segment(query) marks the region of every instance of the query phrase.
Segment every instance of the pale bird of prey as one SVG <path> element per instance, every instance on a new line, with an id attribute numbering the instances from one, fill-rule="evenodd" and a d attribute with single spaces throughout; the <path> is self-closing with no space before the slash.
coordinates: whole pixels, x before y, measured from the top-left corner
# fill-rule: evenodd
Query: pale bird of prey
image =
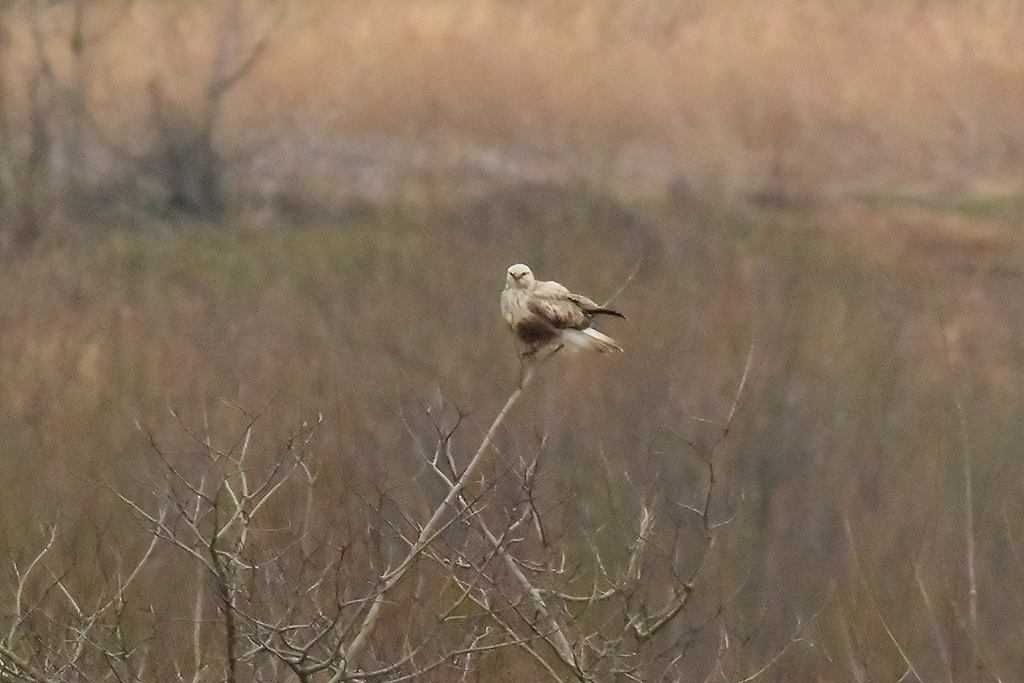
<path id="1" fill-rule="evenodd" d="M 501 296 L 501 308 L 504 318 L 524 348 L 523 355 L 529 357 L 547 346 L 555 349 L 562 347 L 572 351 L 589 350 L 603 353 L 623 350 L 614 340 L 591 327 L 592 319 L 599 314 L 625 318 L 620 312 L 599 305 L 587 297 L 573 293 L 557 282 L 536 280 L 530 268 L 522 264 L 515 264 L 508 269 L 506 287 Z"/>

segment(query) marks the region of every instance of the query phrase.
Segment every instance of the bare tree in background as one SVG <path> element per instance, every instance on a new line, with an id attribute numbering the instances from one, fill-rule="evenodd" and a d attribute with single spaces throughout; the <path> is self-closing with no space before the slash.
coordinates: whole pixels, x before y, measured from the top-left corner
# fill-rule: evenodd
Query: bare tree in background
<path id="1" fill-rule="evenodd" d="M 19 121 L 14 111 L 14 94 L 11 90 L 12 84 L 5 74 L 0 75 L 0 111 L 3 119 L 0 123 L 0 156 L 3 165 L 2 190 L 6 213 L 10 221 L 10 235 L 6 241 L 13 250 L 23 249 L 34 243 L 42 233 L 51 196 L 51 158 L 52 134 L 49 128 L 55 99 L 56 79 L 47 51 L 42 15 L 46 3 L 33 2 L 28 5 L 28 20 L 31 36 L 31 70 L 24 82 L 25 92 L 21 93 L 25 111 L 23 120 Z M 10 26 L 11 14 L 20 3 L 8 2 L 1 7 L 0 44 L 3 68 L 7 70 L 11 44 Z M 18 130 L 24 130 L 24 135 L 17 135 Z"/>
<path id="2" fill-rule="evenodd" d="M 0 196 L 10 227 L 3 243 L 16 250 L 33 244 L 45 231 L 50 212 L 61 202 L 78 200 L 83 207 L 109 203 L 110 194 L 89 177 L 88 144 L 95 143 L 121 161 L 134 177 L 155 180 L 167 209 L 211 220 L 222 218 L 225 206 L 222 176 L 226 161 L 215 147 L 214 134 L 227 94 L 255 67 L 283 23 L 291 4 L 279 2 L 264 21 L 249 21 L 244 0 L 225 1 L 203 99 L 197 111 L 174 103 L 165 84 L 166 72 L 150 81 L 148 105 L 153 142 L 148 150 L 136 152 L 88 111 L 88 92 L 93 76 L 90 51 L 121 27 L 135 0 L 110 3 L 93 0 L 8 0 L 0 5 L 0 62 L 6 67 L 0 77 Z M 28 72 L 9 80 L 15 55 L 11 27 L 28 26 L 30 57 L 26 62 Z M 62 52 L 68 54 L 68 70 L 58 70 L 53 56 Z"/>
<path id="3" fill-rule="evenodd" d="M 5 71 L 0 77 L 0 192 L 11 231 L 5 242 L 16 250 L 30 246 L 42 235 L 58 197 L 66 198 L 78 193 L 85 177 L 85 136 L 88 117 L 86 100 L 90 74 L 90 49 L 112 33 L 135 0 L 118 3 L 98 3 L 93 0 L 27 0 L 23 2 L 9 1 L 0 5 L 0 60 Z M 16 24 L 27 26 L 29 38 L 28 72 L 19 79 L 13 77 L 12 27 Z M 70 59 L 68 73 L 60 74 L 55 64 L 54 53 L 65 49 Z M 87 16 L 92 5 L 100 7 L 101 20 L 99 29 L 87 30 Z"/>
<path id="4" fill-rule="evenodd" d="M 140 172 L 157 179 L 166 190 L 171 208 L 189 215 L 216 220 L 224 215 L 223 177 L 224 160 L 214 144 L 214 132 L 223 109 L 225 97 L 257 64 L 281 26 L 290 4 L 280 2 L 273 19 L 253 38 L 249 37 L 244 0 L 230 0 L 226 3 L 202 104 L 198 113 L 192 113 L 172 101 L 160 76 L 150 83 L 151 121 L 156 134 L 156 143 L 146 155 L 133 158 Z"/>

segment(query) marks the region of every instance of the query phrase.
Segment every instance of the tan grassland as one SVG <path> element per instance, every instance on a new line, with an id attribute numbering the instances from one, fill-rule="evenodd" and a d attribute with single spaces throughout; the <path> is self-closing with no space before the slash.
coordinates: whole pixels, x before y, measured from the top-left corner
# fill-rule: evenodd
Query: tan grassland
<path id="1" fill-rule="evenodd" d="M 10 680 L 300 680 L 231 627 L 224 587 L 180 546 L 162 542 L 136 584 L 93 625 L 83 624 L 149 543 L 144 521 L 117 494 L 154 506 L 198 491 L 219 511 L 230 479 L 276 471 L 308 424 L 320 424 L 302 449 L 309 486 L 250 517 L 253 552 L 222 565 L 254 599 L 236 613 L 245 619 L 316 575 L 311 624 L 355 595 L 361 613 L 445 493 L 430 471 L 433 449 L 450 446 L 454 463 L 466 463 L 515 385 L 520 367 L 496 306 L 506 267 L 517 261 L 626 313 L 603 328 L 627 349 L 612 359 L 554 358 L 507 417 L 470 488 L 481 519 L 519 518 L 505 540 L 548 596 L 600 593 L 633 551 L 641 508 L 656 512 L 641 595 L 608 602 L 613 618 L 568 598 L 557 618 L 614 633 L 615 639 L 576 642 L 589 657 L 606 644 L 644 645 L 623 614 L 651 615 L 690 589 L 694 600 L 626 666 L 633 679 L 813 682 L 1024 680 L 1024 342 L 1024 200 L 1024 1 L 832 0 L 327 0 L 246 2 L 232 60 L 270 33 L 273 41 L 221 101 L 213 136 L 226 170 L 224 219 L 200 219 L 167 209 L 166 188 L 119 159 L 157 146 L 150 99 L 157 81 L 177 108 L 196 114 L 210 102 L 206 89 L 231 2 L 87 2 L 87 47 L 77 77 L 67 39 L 74 2 L 56 3 L 37 16 L 55 72 L 39 235 L 0 254 L 0 561 L 0 635 L 0 679 L 18 668 L 13 654 L 50 667 L 80 639 L 91 655 L 58 675 Z M 454 521 L 419 565 L 431 580 L 406 581 L 387 597 L 361 665 L 403 660 L 421 636 L 447 653 L 504 633 L 482 608 L 479 631 L 466 631 L 462 613 L 438 616 L 465 565 L 451 562 L 472 530 Z M 28 166 L 28 98 L 35 61 L 28 2 L 2 4 L 3 183 Z M 547 681 L 539 660 L 514 647 L 449 658 L 421 680 Z M 67 182 L 69 92 L 81 76 L 86 107 L 84 189 Z M 516 625 L 548 657 L 534 608 L 497 559 L 491 595 L 518 608 Z M 700 449 L 713 442 L 736 404 L 703 517 L 694 514 L 709 477 Z M 59 530 L 19 601 L 17 585 L 53 525 Z M 251 470 L 228 458 L 251 434 Z M 367 681 L 423 673 L 418 661 Z M 543 540 L 532 540 L 531 508 L 544 518 Z M 227 557 L 217 542 L 202 547 L 199 558 Z M 734 404 L 751 348 L 750 382 Z M 213 513 L 194 526 L 198 536 L 219 522 Z M 0 247 L 13 231 L 0 216 Z M 242 619 L 253 635 L 270 626 Z"/>
<path id="2" fill-rule="evenodd" d="M 336 172 L 328 153 L 344 137 L 377 136 L 408 141 L 441 140 L 444 153 L 488 168 L 502 161 L 472 156 L 477 149 L 501 151 L 527 167 L 554 154 L 600 169 L 607 176 L 640 185 L 681 177 L 691 182 L 746 188 L 781 183 L 792 189 L 1005 186 L 1019 180 L 1024 158 L 1024 9 L 1019 2 L 858 2 L 839 0 L 741 0 L 713 3 L 666 0 L 515 2 L 507 0 L 359 0 L 343 2 L 247 3 L 239 53 L 271 27 L 275 38 L 253 71 L 227 97 L 218 134 L 230 149 L 272 140 L 269 161 L 278 174 L 317 185 L 307 172 L 311 164 L 322 178 Z M 96 40 L 90 51 L 90 114 L 116 135 L 144 135 L 149 81 L 161 79 L 182 106 L 199 107 L 227 4 L 141 1 L 124 16 L 115 4 L 88 17 Z M 27 46 L 28 28 L 13 26 L 12 42 Z M 48 13 L 52 26 L 67 24 L 67 10 Z M 66 50 L 55 44 L 52 55 L 59 64 Z"/>

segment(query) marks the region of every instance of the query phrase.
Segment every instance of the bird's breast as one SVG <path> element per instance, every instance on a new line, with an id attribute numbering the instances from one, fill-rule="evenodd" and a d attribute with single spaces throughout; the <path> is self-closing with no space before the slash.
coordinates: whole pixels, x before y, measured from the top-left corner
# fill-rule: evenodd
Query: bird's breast
<path id="1" fill-rule="evenodd" d="M 530 315 L 527 305 L 527 293 L 523 290 L 511 287 L 504 290 L 501 297 L 501 310 L 506 321 L 510 326 L 514 327 L 524 318 Z"/>

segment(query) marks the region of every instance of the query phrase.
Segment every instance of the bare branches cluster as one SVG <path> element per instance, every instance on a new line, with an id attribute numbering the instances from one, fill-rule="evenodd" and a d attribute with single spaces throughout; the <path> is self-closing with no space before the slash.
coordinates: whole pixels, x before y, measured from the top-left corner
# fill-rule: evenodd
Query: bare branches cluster
<path id="1" fill-rule="evenodd" d="M 464 421 L 431 418 L 433 433 L 416 441 L 422 476 L 434 481 L 421 504 L 350 488 L 345 500 L 324 500 L 315 438 L 323 418 L 302 424 L 270 449 L 262 443 L 260 418 L 235 407 L 242 427 L 227 441 L 186 428 L 188 448 L 171 450 L 152 437 L 153 477 L 144 495 L 112 492 L 136 521 L 144 541 L 129 544 L 133 557 L 108 552 L 97 577 L 79 577 L 80 566 L 57 561 L 58 528 L 51 527 L 41 549 L 25 561 L 14 561 L 9 581 L 13 597 L 0 642 L 0 679 L 14 681 L 284 680 L 319 681 L 479 680 L 489 671 L 519 672 L 554 681 L 677 680 L 685 676 L 718 614 L 688 613 L 693 595 L 715 584 L 709 575 L 720 536 L 730 520 L 711 511 L 718 488 L 717 454 L 733 416 L 710 448 L 693 447 L 705 475 L 688 511 L 699 530 L 700 543 L 684 548 L 661 518 L 657 500 L 641 500 L 632 509 L 623 542 L 609 542 L 598 528 L 584 538 L 549 531 L 554 511 L 542 492 L 544 467 L 539 458 L 499 451 L 495 444 L 509 414 L 534 378 L 530 367 L 472 453 L 460 452 L 453 437 Z M 726 645 L 712 632 L 711 670 L 724 668 Z M 161 602 L 153 597 L 166 581 L 173 581 L 172 600 Z"/>

